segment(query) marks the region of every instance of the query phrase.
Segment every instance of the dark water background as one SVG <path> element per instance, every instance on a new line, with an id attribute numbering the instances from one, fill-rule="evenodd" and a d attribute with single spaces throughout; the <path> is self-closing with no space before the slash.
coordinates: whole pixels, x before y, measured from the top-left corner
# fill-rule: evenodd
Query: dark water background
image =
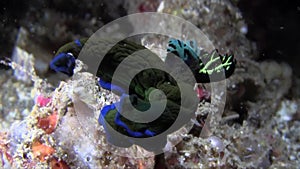
<path id="1" fill-rule="evenodd" d="M 288 62 L 293 68 L 295 74 L 300 75 L 300 7 L 300 0 L 290 0 L 286 1 L 278 0 L 241 0 L 238 5 L 248 26 L 248 32 L 247 36 L 250 40 L 255 41 L 259 50 L 259 60 L 273 59 L 274 60 Z"/>

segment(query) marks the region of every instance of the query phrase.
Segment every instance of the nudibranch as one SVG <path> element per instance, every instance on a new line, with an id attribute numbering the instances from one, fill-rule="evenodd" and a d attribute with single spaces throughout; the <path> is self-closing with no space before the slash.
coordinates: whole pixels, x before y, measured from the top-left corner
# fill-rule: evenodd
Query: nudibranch
<path id="1" fill-rule="evenodd" d="M 79 39 L 81 40 L 76 40 L 73 42 L 68 43 L 63 46 L 56 52 L 55 56 L 50 63 L 50 68 L 55 71 L 63 73 L 69 76 L 71 76 L 73 75 L 73 71 L 75 67 L 75 61 L 77 58 L 84 44 L 87 40 L 88 39 Z"/>
<path id="2" fill-rule="evenodd" d="M 105 126 L 105 121 L 112 127 L 119 132 L 130 137 L 143 138 L 151 137 L 159 134 L 163 132 L 171 126 L 175 121 L 181 106 L 180 90 L 175 80 L 167 72 L 153 68 L 143 70 L 136 75 L 135 75 L 133 79 L 127 78 L 134 70 L 146 66 L 139 63 L 149 64 L 150 68 L 154 66 L 150 64 L 159 64 L 158 60 L 160 60 L 162 65 L 164 64 L 157 55 L 152 52 L 141 45 L 127 40 L 123 40 L 114 45 L 104 57 L 99 66 L 97 73 L 97 75 L 100 79 L 99 83 L 102 87 L 110 90 L 121 96 L 120 102 L 105 106 L 101 111 L 98 122 Z M 124 104 L 124 102 L 130 102 L 135 109 L 142 111 L 148 110 L 150 106 L 149 95 L 147 94 L 156 89 L 162 91 L 166 96 L 167 101 L 165 110 L 162 113 L 160 117 L 148 123 L 142 123 L 134 122 L 122 116 L 120 110 L 125 114 L 129 114 L 133 116 L 137 116 L 132 108 L 128 108 L 128 104 Z M 130 62 L 129 65 L 125 65 L 125 67 L 129 67 L 128 72 L 121 72 L 121 79 L 115 79 L 114 84 L 112 84 L 112 78 L 116 69 L 121 65 L 124 66 L 123 60 L 132 54 L 143 49 L 145 55 L 135 55 L 135 59 Z M 128 94 L 124 89 L 129 86 Z M 159 96 L 153 100 L 160 100 Z M 187 110 L 189 106 L 184 108 Z M 147 60 L 146 63 L 142 61 Z M 149 112 L 154 114 L 156 112 Z"/>
<path id="3" fill-rule="evenodd" d="M 167 130 L 174 122 L 178 115 L 178 113 L 181 109 L 188 114 L 192 111 L 188 109 L 193 105 L 181 105 L 181 97 L 180 90 L 177 83 L 173 77 L 166 72 L 158 69 L 152 68 L 143 70 L 136 75 L 131 79 L 126 78 L 130 72 L 123 72 L 121 78 L 112 80 L 114 73 L 123 60 L 133 53 L 142 50 L 146 50 L 146 56 L 136 55 L 136 61 L 132 62 L 128 70 L 133 70 L 144 66 L 138 64 L 140 60 L 149 59 L 153 61 L 159 57 L 141 45 L 128 40 L 122 40 L 113 46 L 104 57 L 98 68 L 97 75 L 100 78 L 99 83 L 100 86 L 115 93 L 120 96 L 120 101 L 103 107 L 98 118 L 98 122 L 104 126 L 108 138 L 111 138 L 106 126 L 108 125 L 120 133 L 132 138 L 145 138 L 155 136 Z M 220 55 L 217 50 L 210 52 L 206 52 L 198 47 L 196 41 L 183 41 L 175 39 L 170 39 L 167 50 L 168 54 L 165 62 L 168 66 L 172 64 L 172 57 L 178 57 L 184 61 L 191 70 L 195 78 L 198 83 L 207 83 L 222 80 L 231 76 L 234 72 L 236 61 L 233 55 Z M 84 44 L 86 39 L 71 42 L 65 45 L 58 50 L 57 54 L 50 64 L 50 68 L 56 71 L 72 76 L 75 64 L 75 60 Z M 167 99 L 166 106 L 162 114 L 156 119 L 148 123 L 136 122 L 129 120 L 121 114 L 129 114 L 134 117 L 136 116 L 134 109 L 145 111 L 150 107 L 149 93 L 156 89 L 158 89 L 164 93 Z M 160 95 L 154 96 L 156 101 L 160 101 Z M 193 86 L 186 85 L 186 88 L 193 88 Z M 131 103 L 131 107 L 123 103 Z M 129 87 L 128 91 L 125 90 L 127 85 Z M 160 64 L 155 62 L 153 64 Z"/>

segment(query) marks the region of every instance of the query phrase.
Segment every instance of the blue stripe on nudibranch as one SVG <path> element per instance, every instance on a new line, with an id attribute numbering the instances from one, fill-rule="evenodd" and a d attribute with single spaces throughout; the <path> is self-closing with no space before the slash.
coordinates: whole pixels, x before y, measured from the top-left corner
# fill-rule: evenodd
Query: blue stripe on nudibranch
<path id="1" fill-rule="evenodd" d="M 82 47 L 83 46 L 79 39 L 75 40 L 74 42 L 78 47 Z"/>
<path id="2" fill-rule="evenodd" d="M 106 82 L 101 79 L 98 81 L 98 82 L 100 86 L 104 88 L 105 89 L 110 90 L 114 92 L 118 92 L 120 94 L 124 94 L 125 92 L 125 90 L 118 86 L 110 83 L 108 82 Z"/>
<path id="3" fill-rule="evenodd" d="M 100 124 L 105 125 L 105 122 L 104 124 L 105 119 L 104 119 L 106 115 L 107 115 L 110 110 L 112 110 L 116 108 L 114 104 L 112 104 L 110 105 L 104 106 L 101 110 L 101 111 L 98 121 Z"/>
<path id="4" fill-rule="evenodd" d="M 121 119 L 121 115 L 119 111 L 117 111 L 114 121 L 117 126 L 124 128 L 127 133 L 129 136 L 138 138 L 139 137 L 148 137 L 155 136 L 156 134 L 156 133 L 151 131 L 147 129 L 143 132 L 134 131 L 129 128 Z M 116 104 L 121 104 L 118 102 L 115 103 L 110 105 L 104 106 L 101 110 L 101 111 L 100 115 L 98 119 L 98 123 L 102 124 L 106 131 L 105 117 L 109 112 L 109 111 L 113 110 L 117 110 L 116 108 Z"/>
<path id="5" fill-rule="evenodd" d="M 56 72 L 61 72 L 68 75 L 68 76 L 72 76 L 73 75 L 73 71 L 75 67 L 75 57 L 70 53 L 59 53 L 59 54 L 54 57 L 54 58 L 50 63 L 50 68 Z"/>
<path id="6" fill-rule="evenodd" d="M 151 136 L 149 137 L 156 135 L 156 133 L 151 131 L 147 129 L 143 132 L 134 131 L 129 128 L 120 118 L 121 116 L 119 112 L 117 112 L 116 115 L 115 120 L 115 124 L 119 126 L 124 128 L 128 134 L 129 136 L 136 137 L 146 137 L 144 136 L 148 137 Z"/>

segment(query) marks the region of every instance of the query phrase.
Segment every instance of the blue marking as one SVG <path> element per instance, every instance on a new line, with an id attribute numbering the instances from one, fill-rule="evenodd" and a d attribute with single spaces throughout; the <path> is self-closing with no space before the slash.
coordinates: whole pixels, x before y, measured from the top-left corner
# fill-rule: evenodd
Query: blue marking
<path id="1" fill-rule="evenodd" d="M 155 136 L 156 134 L 156 133 L 151 131 L 147 129 L 146 131 L 145 129 L 145 133 L 144 131 L 145 135 L 150 136 Z"/>
<path id="2" fill-rule="evenodd" d="M 125 129 L 129 136 L 135 137 L 137 138 L 145 136 L 155 136 L 156 134 L 156 133 L 151 131 L 147 129 L 143 132 L 134 131 L 132 130 L 120 119 L 121 115 L 118 110 L 116 113 L 115 119 L 114 121 L 116 125 L 121 127 Z M 109 105 L 103 107 L 100 114 L 98 119 L 98 123 L 102 124 L 105 129 L 107 129 L 106 125 L 105 120 L 106 115 L 108 114 L 110 110 L 117 110 L 116 107 L 118 107 L 122 104 L 120 102 L 116 102 L 116 103 Z"/>
<path id="3" fill-rule="evenodd" d="M 107 126 L 105 122 L 105 117 L 108 113 L 109 111 L 115 108 L 114 105 L 115 104 L 110 105 L 104 106 L 100 112 L 98 120 L 98 122 L 100 125 L 101 123 L 104 128 L 106 132 L 106 134 L 107 140 L 111 140 L 112 139 L 111 135 L 107 132 L 108 130 Z"/>
<path id="4" fill-rule="evenodd" d="M 75 59 L 73 55 L 69 53 L 59 53 L 59 54 L 54 57 L 54 58 L 50 63 L 50 68 L 56 72 L 59 72 L 67 74 L 68 76 L 72 76 L 73 75 L 73 71 L 75 67 Z"/>
<path id="5" fill-rule="evenodd" d="M 144 133 L 138 132 L 133 131 L 130 129 L 129 128 L 124 122 L 120 120 L 120 114 L 118 111 L 115 118 L 115 123 L 119 126 L 123 127 L 125 129 L 128 134 L 129 135 L 133 137 L 140 137 L 144 136 Z"/>
<path id="6" fill-rule="evenodd" d="M 78 39 L 74 41 L 75 43 L 78 47 L 82 47 L 82 45 L 79 39 Z"/>
<path id="7" fill-rule="evenodd" d="M 108 112 L 111 110 L 115 109 L 115 105 L 113 104 L 105 106 L 102 108 L 102 109 L 98 119 L 98 123 L 103 124 L 101 125 L 105 126 L 105 119 L 104 119 Z"/>
<path id="8" fill-rule="evenodd" d="M 125 92 L 125 90 L 118 86 L 110 83 L 108 82 L 106 82 L 100 79 L 98 82 L 100 86 L 104 88 L 105 89 L 117 92 L 121 94 L 124 94 Z"/>
<path id="9" fill-rule="evenodd" d="M 122 121 L 121 121 L 120 117 L 121 117 L 119 110 L 120 111 L 122 111 L 121 107 L 122 107 L 121 105 L 123 104 L 123 100 L 126 96 L 127 97 L 129 96 L 125 94 L 123 94 L 121 98 L 121 101 L 114 104 L 118 104 L 115 106 L 118 107 L 119 111 L 117 111 L 117 113 L 115 119 L 115 124 L 124 128 L 128 134 L 129 135 L 133 137 L 137 137 L 150 136 L 154 136 L 155 134 L 155 133 L 149 130 L 148 129 L 143 132 L 133 131 Z"/>

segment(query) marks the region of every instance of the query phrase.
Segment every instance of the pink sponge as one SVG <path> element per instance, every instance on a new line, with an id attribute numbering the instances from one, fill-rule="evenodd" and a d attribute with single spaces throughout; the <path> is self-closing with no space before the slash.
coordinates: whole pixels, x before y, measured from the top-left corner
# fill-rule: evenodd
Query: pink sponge
<path id="1" fill-rule="evenodd" d="M 51 98 L 47 97 L 42 96 L 44 95 L 39 95 L 39 97 L 38 95 L 36 99 L 36 103 L 39 107 L 43 107 L 47 105 L 51 100 Z"/>

